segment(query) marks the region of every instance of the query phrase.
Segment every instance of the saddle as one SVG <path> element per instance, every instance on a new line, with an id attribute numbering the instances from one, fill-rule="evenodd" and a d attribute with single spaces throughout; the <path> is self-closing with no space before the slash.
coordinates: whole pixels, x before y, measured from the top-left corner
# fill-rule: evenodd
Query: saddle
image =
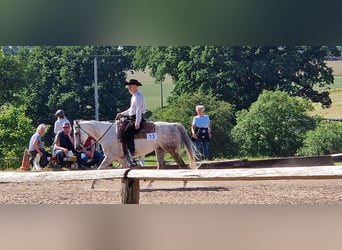
<path id="1" fill-rule="evenodd" d="M 155 126 L 153 122 L 150 122 L 146 121 L 143 126 L 139 131 L 136 135 L 135 133 L 134 139 L 146 139 L 148 133 L 155 133 Z M 122 120 L 118 120 L 116 124 L 117 138 L 119 140 L 121 140 L 121 136 L 124 128 L 124 121 Z"/>

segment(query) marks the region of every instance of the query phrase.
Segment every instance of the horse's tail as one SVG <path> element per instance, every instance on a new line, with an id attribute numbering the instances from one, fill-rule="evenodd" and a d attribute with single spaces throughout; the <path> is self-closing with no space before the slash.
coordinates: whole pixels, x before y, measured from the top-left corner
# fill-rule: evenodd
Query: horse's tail
<path id="1" fill-rule="evenodd" d="M 184 144 L 186 151 L 188 155 L 189 161 L 189 165 L 191 169 L 196 169 L 196 150 L 194 145 L 190 139 L 183 125 L 179 123 L 175 123 L 175 124 L 179 131 L 181 135 L 183 144 Z"/>

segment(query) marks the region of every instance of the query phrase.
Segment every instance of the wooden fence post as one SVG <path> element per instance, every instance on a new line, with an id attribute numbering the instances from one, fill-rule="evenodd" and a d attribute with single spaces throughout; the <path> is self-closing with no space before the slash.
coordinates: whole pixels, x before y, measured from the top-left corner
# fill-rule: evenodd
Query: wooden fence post
<path id="1" fill-rule="evenodd" d="M 132 178 L 128 178 L 126 177 L 121 179 L 121 184 L 122 182 L 121 189 L 121 194 L 122 204 L 139 204 L 140 186 L 140 180 L 138 179 Z"/>

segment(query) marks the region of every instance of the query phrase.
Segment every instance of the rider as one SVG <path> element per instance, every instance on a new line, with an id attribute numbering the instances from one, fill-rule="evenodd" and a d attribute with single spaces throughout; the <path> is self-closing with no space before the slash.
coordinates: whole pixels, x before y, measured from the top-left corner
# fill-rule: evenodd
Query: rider
<path id="1" fill-rule="evenodd" d="M 121 136 L 122 140 L 123 148 L 124 153 L 129 165 L 136 165 L 132 158 L 135 154 L 134 135 L 138 133 L 141 129 L 143 125 L 144 121 L 143 115 L 146 111 L 146 106 L 143 95 L 138 89 L 138 87 L 143 85 L 137 80 L 135 79 L 130 79 L 130 81 L 125 83 L 125 85 L 128 85 L 128 89 L 132 96 L 130 103 L 130 107 L 126 110 L 117 114 L 117 118 L 125 117 L 124 126 L 123 131 Z"/>

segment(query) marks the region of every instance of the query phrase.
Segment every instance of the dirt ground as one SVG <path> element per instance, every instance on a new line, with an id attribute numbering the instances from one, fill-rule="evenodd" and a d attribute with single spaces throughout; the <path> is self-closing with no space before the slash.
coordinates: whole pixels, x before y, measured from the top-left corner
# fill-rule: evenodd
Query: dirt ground
<path id="1" fill-rule="evenodd" d="M 224 181 L 208 182 L 191 181 L 184 187 L 182 181 L 154 181 L 150 187 L 148 182 L 141 181 L 140 204 L 342 204 L 342 180 L 338 179 L 336 180 L 293 180 L 259 181 Z M 0 184 L 0 204 L 121 204 L 120 190 L 121 186 L 120 180 L 98 180 L 95 189 L 90 189 L 90 185 L 91 181 L 73 181 L 57 182 L 35 183 L 4 183 Z"/>

